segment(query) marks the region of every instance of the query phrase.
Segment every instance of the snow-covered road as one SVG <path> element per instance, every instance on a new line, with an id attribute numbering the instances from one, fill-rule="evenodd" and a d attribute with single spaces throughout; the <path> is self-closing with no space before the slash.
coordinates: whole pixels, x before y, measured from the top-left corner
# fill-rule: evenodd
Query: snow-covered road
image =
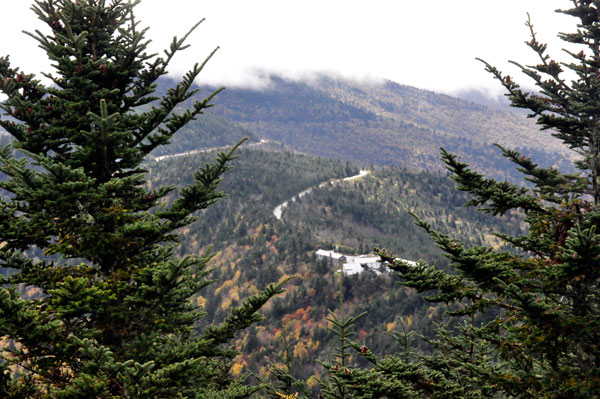
<path id="1" fill-rule="evenodd" d="M 273 214 L 278 220 L 282 220 L 282 213 L 284 208 L 287 207 L 290 201 L 293 202 L 300 198 L 301 198 L 313 191 L 314 186 L 301 192 L 295 196 L 279 205 L 274 209 Z M 349 181 L 364 177 L 369 174 L 369 170 L 360 170 L 359 174 L 341 179 L 332 179 L 321 183 L 316 187 L 322 187 L 328 184 L 335 184 L 341 181 Z"/>
<path id="2" fill-rule="evenodd" d="M 158 156 L 149 159 L 156 161 L 161 161 L 166 159 L 187 156 L 202 153 L 220 150 L 225 150 L 231 148 L 230 144 L 229 146 L 214 147 L 195 150 L 173 154 Z M 261 138 L 259 142 L 257 142 L 244 144 L 241 148 L 248 148 L 256 146 L 267 143 L 270 141 Z"/>

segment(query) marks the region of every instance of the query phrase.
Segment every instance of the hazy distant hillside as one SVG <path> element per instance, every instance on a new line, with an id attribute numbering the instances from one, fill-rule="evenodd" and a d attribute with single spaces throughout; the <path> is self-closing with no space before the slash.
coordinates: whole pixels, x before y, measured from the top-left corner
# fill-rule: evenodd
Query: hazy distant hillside
<path id="1" fill-rule="evenodd" d="M 498 157 L 498 151 L 491 144 L 496 143 L 522 150 L 535 159 L 541 158 L 543 164 L 564 167 L 564 157 L 568 155 L 547 132 L 542 132 L 521 112 L 492 109 L 480 104 L 390 82 L 374 83 L 363 83 L 323 77 L 319 79 L 303 82 L 272 77 L 266 89 L 228 88 L 215 99 L 216 106 L 211 111 L 242 125 L 260 136 L 277 140 L 305 153 L 353 161 L 365 164 L 400 165 L 411 168 L 436 169 L 441 167 L 439 160 L 439 146 L 457 153 L 483 171 L 503 176 L 511 165 Z M 203 92 L 211 89 L 205 86 Z"/>
<path id="2" fill-rule="evenodd" d="M 491 109 L 506 111 L 510 110 L 515 111 L 516 109 L 510 107 L 510 100 L 505 95 L 501 94 L 494 96 L 494 94 L 487 93 L 482 89 L 476 89 L 471 88 L 467 89 L 463 89 L 456 92 L 453 96 L 462 99 L 484 105 Z M 525 109 L 520 111 L 526 114 Z"/>

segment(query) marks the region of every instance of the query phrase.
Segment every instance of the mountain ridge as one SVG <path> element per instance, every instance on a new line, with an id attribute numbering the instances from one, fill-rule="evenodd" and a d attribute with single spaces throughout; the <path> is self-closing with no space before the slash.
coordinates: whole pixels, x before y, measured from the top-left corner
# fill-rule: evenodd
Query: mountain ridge
<path id="1" fill-rule="evenodd" d="M 226 89 L 215 98 L 216 106 L 208 112 L 219 115 L 253 132 L 260 137 L 279 141 L 303 153 L 346 160 L 362 164 L 396 165 L 417 169 L 440 169 L 439 148 L 443 147 L 459 155 L 484 173 L 500 178 L 510 176 L 512 165 L 501 157 L 494 144 L 498 143 L 509 148 L 513 148 L 539 159 L 543 165 L 565 169 L 574 155 L 561 147 L 558 141 L 546 132 L 541 132 L 534 122 L 521 112 L 496 109 L 467 100 L 399 84 L 388 80 L 380 83 L 354 81 L 325 75 L 306 80 L 293 80 L 270 74 L 268 84 L 261 88 L 246 88 L 234 87 Z M 205 85 L 198 88 L 203 93 L 216 88 Z"/>

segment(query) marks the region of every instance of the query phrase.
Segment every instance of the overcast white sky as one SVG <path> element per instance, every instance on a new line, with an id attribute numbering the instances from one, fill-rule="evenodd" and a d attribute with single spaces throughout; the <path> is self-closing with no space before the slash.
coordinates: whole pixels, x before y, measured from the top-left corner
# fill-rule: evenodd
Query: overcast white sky
<path id="1" fill-rule="evenodd" d="M 517 75 L 507 62 L 510 58 L 525 63 L 536 62 L 523 42 L 529 38 L 524 22 L 529 11 L 541 41 L 549 42 L 553 57 L 567 59 L 562 54 L 563 43 L 555 37 L 558 31 L 573 31 L 576 19 L 553 12 L 557 8 L 569 8 L 570 0 L 257 0 L 144 0 L 136 12 L 143 25 L 149 27 L 154 49 L 167 47 L 173 35 L 182 35 L 197 19 L 207 18 L 191 38 L 192 47 L 178 57 L 170 71 L 181 74 L 196 61 L 201 61 L 216 45 L 221 47 L 202 75 L 200 82 L 220 83 L 231 85 L 255 84 L 257 71 L 273 71 L 292 76 L 308 75 L 313 72 L 328 72 L 356 78 L 386 78 L 400 83 L 451 94 L 461 89 L 480 88 L 494 94 L 501 92 L 499 86 L 474 58 L 481 57 L 513 75 Z M 35 41 L 21 33 L 23 29 L 31 31 L 41 26 L 30 8 L 31 0 L 3 0 L 0 54 L 10 54 L 13 63 L 30 72 L 38 72 L 49 65 Z"/>

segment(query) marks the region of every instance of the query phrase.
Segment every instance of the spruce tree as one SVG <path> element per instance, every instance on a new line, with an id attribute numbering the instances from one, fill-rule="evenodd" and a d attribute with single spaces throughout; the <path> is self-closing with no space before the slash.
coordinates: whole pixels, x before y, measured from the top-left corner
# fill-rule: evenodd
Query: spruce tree
<path id="1" fill-rule="evenodd" d="M 147 188 L 143 160 L 156 147 L 167 144 L 174 134 L 209 106 L 215 92 L 181 112 L 181 105 L 198 92 L 191 86 L 205 64 L 196 64 L 177 85 L 159 97 L 155 93 L 157 79 L 166 74 L 171 58 L 187 47 L 186 38 L 198 25 L 181 39 L 175 38 L 162 57 L 147 53 L 148 42 L 132 11 L 139 1 L 111 0 L 37 0 L 32 8 L 47 29 L 30 33 L 53 63 L 53 71 L 43 75 L 52 83 L 46 84 L 10 64 L 8 57 L 0 58 L 0 89 L 7 97 L 0 105 L 4 112 L 0 124 L 15 140 L 0 149 L 1 192 L 0 207 L 0 267 L 4 268 L 0 291 L 0 398 L 168 398 L 245 397 L 258 389 L 233 380 L 227 371 L 236 352 L 227 345 L 236 332 L 261 318 L 256 312 L 268 299 L 282 290 L 279 285 L 272 285 L 233 310 L 223 323 L 196 332 L 196 323 L 203 314 L 190 300 L 207 283 L 206 257 L 173 255 L 178 241 L 178 229 L 195 221 L 193 214 L 223 197 L 217 186 L 234 157 L 234 149 L 219 155 L 215 162 L 197 170 L 194 183 L 175 192 L 175 187 Z M 177 195 L 172 202 L 163 201 L 168 193 Z"/>
<path id="2" fill-rule="evenodd" d="M 379 253 L 403 279 L 403 284 L 428 294 L 428 301 L 453 304 L 453 324 L 439 327 L 437 337 L 429 342 L 438 350 L 435 355 L 392 356 L 379 359 L 364 351 L 374 367 L 340 375 L 353 390 L 356 397 L 435 398 L 471 397 L 476 398 L 599 398 L 600 392 L 600 96 L 600 1 L 573 0 L 571 8 L 559 12 L 578 18 L 577 31 L 558 35 L 567 43 L 568 62 L 558 62 L 548 54 L 546 45 L 539 42 L 530 20 L 531 39 L 526 43 L 539 57 L 539 64 L 526 66 L 515 63 L 538 86 L 534 92 L 526 92 L 511 78 L 484 61 L 486 68 L 506 89 L 513 106 L 527 109 L 543 130 L 559 139 L 577 154 L 573 173 L 564 173 L 552 167 L 543 167 L 516 151 L 499 147 L 502 155 L 510 159 L 524 176 L 523 185 L 497 181 L 475 172 L 453 154 L 442 151 L 442 157 L 459 188 L 474 195 L 470 205 L 499 216 L 509 213 L 522 218 L 528 230 L 520 236 L 497 235 L 513 248 L 504 252 L 488 247 L 470 247 L 448 235 L 440 233 L 422 220 L 417 223 L 428 231 L 451 262 L 452 271 L 448 272 L 421 262 L 416 267 L 398 261 L 388 250 Z M 571 81 L 564 75 L 567 70 L 574 77 Z"/>
<path id="3" fill-rule="evenodd" d="M 328 310 L 329 316 L 326 320 L 332 324 L 327 329 L 336 336 L 338 341 L 338 346 L 334 348 L 334 358 L 326 362 L 320 362 L 325 369 L 330 372 L 326 379 L 319 379 L 320 392 L 319 397 L 326 399 L 346 399 L 352 397 L 349 392 L 344 380 L 337 375 L 341 373 L 349 374 L 351 369 L 350 354 L 352 347 L 352 343 L 351 338 L 355 335 L 354 328 L 355 322 L 367 313 L 363 312 L 355 316 L 349 316 L 345 313 L 344 306 L 344 271 L 342 266 L 339 271 L 340 275 L 340 280 L 338 292 L 339 300 L 339 316 L 331 310 Z"/>

